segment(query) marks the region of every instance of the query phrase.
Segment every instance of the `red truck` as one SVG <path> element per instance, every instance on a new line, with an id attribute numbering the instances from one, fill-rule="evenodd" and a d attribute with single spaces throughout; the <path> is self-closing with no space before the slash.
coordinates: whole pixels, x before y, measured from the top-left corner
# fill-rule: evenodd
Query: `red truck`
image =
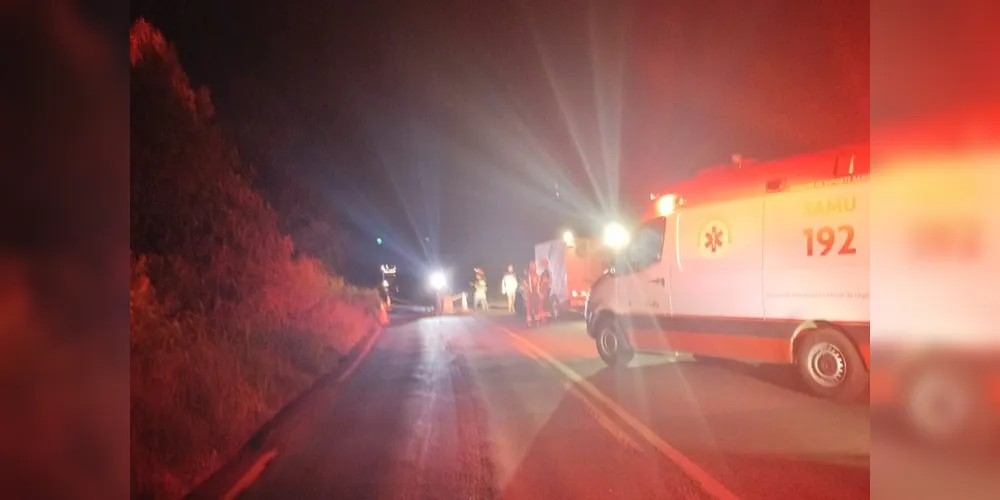
<path id="1" fill-rule="evenodd" d="M 582 313 L 591 287 L 596 280 L 604 273 L 608 266 L 609 256 L 604 246 L 594 240 L 574 237 L 568 233 L 563 239 L 556 239 L 536 244 L 535 249 L 535 259 L 539 264 L 546 258 L 549 262 L 549 269 L 552 276 L 551 295 L 550 299 L 554 318 L 565 312 Z"/>

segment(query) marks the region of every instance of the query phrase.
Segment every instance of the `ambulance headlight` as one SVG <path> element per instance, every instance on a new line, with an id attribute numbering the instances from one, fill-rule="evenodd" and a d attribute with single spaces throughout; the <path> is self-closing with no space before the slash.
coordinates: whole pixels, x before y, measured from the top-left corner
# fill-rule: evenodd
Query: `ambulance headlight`
<path id="1" fill-rule="evenodd" d="M 630 235 L 627 229 L 620 223 L 616 222 L 612 222 L 605 226 L 603 236 L 603 241 L 605 245 L 614 250 L 619 250 L 627 246 L 630 240 Z"/>

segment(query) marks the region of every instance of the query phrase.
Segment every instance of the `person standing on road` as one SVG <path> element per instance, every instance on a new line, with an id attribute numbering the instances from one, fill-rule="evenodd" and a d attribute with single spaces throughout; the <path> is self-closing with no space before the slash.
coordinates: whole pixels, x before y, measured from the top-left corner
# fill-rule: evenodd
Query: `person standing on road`
<path id="1" fill-rule="evenodd" d="M 539 275 L 539 307 L 541 319 L 548 320 L 552 314 L 552 308 L 551 285 L 552 281 L 551 274 L 549 270 L 549 263 L 548 259 L 542 259 L 541 264 L 541 271 Z"/>
<path id="2" fill-rule="evenodd" d="M 487 291 L 487 282 L 484 271 L 480 268 L 476 268 L 476 280 L 474 284 L 475 291 L 474 296 L 474 309 L 479 309 L 482 305 L 482 309 L 488 311 L 489 307 L 486 293 Z"/>
<path id="3" fill-rule="evenodd" d="M 535 261 L 530 261 L 524 282 L 525 313 L 526 317 L 526 325 L 531 326 L 537 322 L 539 311 L 539 276 L 537 272 L 537 267 Z"/>
<path id="4" fill-rule="evenodd" d="M 515 309 L 515 301 L 518 290 L 518 280 L 516 275 L 514 272 L 514 265 L 508 265 L 507 272 L 503 277 L 501 286 L 502 294 L 506 296 L 508 301 L 508 312 L 514 313 Z"/>

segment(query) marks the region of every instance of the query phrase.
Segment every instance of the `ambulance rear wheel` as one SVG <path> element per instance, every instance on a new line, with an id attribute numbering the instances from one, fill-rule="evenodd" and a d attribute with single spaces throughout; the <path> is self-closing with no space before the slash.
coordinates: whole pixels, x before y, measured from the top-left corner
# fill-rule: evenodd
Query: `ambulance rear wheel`
<path id="1" fill-rule="evenodd" d="M 801 376 L 812 392 L 819 396 L 841 402 L 853 402 L 868 388 L 869 374 L 857 349 L 842 333 L 832 329 L 818 329 L 807 334 L 796 350 L 796 360 Z"/>
<path id="2" fill-rule="evenodd" d="M 612 318 L 602 320 L 598 323 L 596 328 L 597 334 L 595 338 L 599 355 L 609 367 L 625 367 L 630 363 L 634 356 L 634 350 L 630 345 Z"/>

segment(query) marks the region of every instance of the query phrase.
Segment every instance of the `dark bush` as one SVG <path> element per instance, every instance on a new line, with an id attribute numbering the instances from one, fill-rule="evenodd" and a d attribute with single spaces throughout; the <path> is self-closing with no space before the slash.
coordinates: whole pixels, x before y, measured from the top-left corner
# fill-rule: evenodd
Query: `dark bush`
<path id="1" fill-rule="evenodd" d="M 193 90 L 173 50 L 157 30 L 140 19 L 131 29 L 131 191 L 130 196 L 132 271 L 130 301 L 131 373 L 131 450 L 133 494 L 138 497 L 173 498 L 184 494 L 234 453 L 260 425 L 322 373 L 330 369 L 358 340 L 378 325 L 376 291 L 354 288 L 303 252 L 296 252 L 291 239 L 280 232 L 276 211 L 250 186 L 235 150 L 227 145 L 213 117 L 213 108 L 207 90 Z"/>

